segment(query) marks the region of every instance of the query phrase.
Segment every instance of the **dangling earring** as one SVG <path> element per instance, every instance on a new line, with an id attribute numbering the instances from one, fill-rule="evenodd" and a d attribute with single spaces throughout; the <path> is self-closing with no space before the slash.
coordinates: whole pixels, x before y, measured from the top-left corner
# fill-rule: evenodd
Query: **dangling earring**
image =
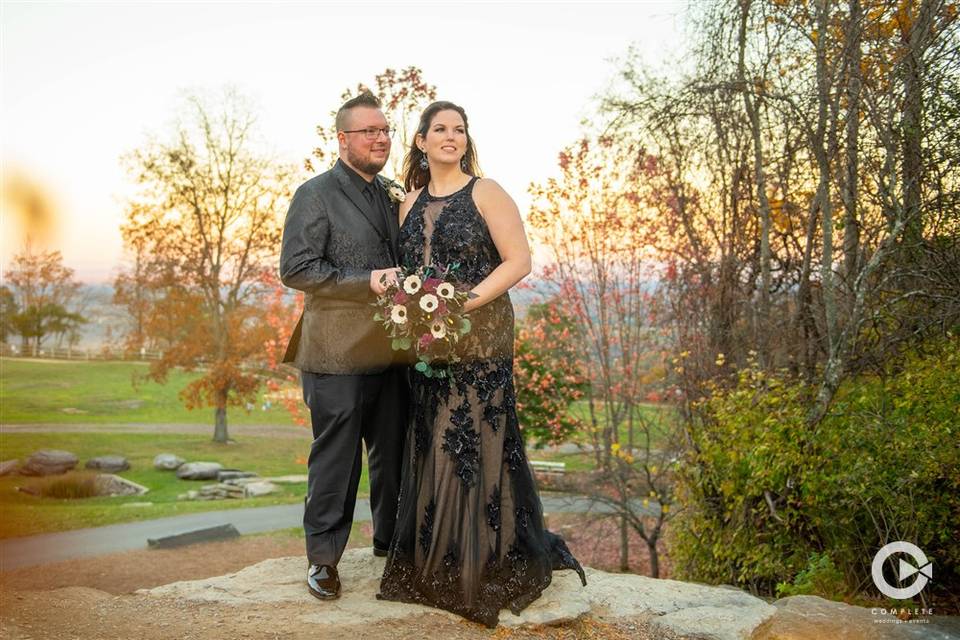
<path id="1" fill-rule="evenodd" d="M 461 159 L 460 163 L 461 169 L 465 172 L 467 172 L 468 164 L 467 166 L 467 161 L 465 156 L 464 155 Z"/>
<path id="2" fill-rule="evenodd" d="M 429 165 L 426 153 L 421 151 L 422 156 L 419 162 L 419 167 L 425 171 L 429 170 Z"/>

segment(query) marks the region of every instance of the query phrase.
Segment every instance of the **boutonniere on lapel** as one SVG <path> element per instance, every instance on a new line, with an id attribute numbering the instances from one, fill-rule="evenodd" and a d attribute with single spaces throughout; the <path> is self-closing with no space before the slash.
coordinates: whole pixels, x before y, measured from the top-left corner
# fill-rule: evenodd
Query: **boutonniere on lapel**
<path id="1" fill-rule="evenodd" d="M 382 185 L 387 192 L 392 202 L 397 204 L 402 203 L 405 199 L 406 193 L 402 185 L 395 181 L 382 176 L 377 175 Z"/>

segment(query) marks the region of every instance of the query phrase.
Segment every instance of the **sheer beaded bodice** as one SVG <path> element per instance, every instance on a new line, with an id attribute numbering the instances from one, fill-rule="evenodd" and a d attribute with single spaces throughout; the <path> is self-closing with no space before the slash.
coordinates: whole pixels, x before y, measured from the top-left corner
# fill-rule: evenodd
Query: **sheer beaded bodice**
<path id="1" fill-rule="evenodd" d="M 500 609 L 509 607 L 515 614 L 537 599 L 551 581 L 553 569 L 575 569 L 585 586 L 585 574 L 561 537 L 545 529 L 540 501 L 527 459 L 517 416 L 513 372 L 514 313 L 507 293 L 469 313 L 473 329 L 460 341 L 460 361 L 447 367 L 448 376 L 429 378 L 411 370 L 411 407 L 395 531 L 377 598 L 418 603 L 442 608 L 491 627 L 496 626 Z M 462 189 L 443 198 L 433 197 L 424 188 L 400 228 L 401 258 L 405 267 L 458 265 L 448 277 L 456 285 L 472 289 L 502 262 L 485 222 L 472 198 L 475 177 Z"/>
<path id="2" fill-rule="evenodd" d="M 472 178 L 464 187 L 453 193 L 445 196 L 432 196 L 427 187 L 423 188 L 404 221 L 400 231 L 401 252 L 405 266 L 462 264 L 457 274 L 462 282 L 476 285 L 498 266 L 501 260 L 486 225 L 473 200 L 472 193 L 476 178 Z"/>

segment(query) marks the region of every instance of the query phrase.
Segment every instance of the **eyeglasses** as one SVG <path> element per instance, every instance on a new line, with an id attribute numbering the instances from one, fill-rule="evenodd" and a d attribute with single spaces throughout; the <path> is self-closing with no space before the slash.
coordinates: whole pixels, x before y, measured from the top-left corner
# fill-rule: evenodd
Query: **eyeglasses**
<path id="1" fill-rule="evenodd" d="M 384 128 L 369 127 L 367 128 L 355 130 L 343 130 L 344 133 L 363 133 L 366 139 L 372 141 L 377 139 L 380 133 L 383 133 L 386 138 L 391 138 L 394 132 L 389 126 Z"/>

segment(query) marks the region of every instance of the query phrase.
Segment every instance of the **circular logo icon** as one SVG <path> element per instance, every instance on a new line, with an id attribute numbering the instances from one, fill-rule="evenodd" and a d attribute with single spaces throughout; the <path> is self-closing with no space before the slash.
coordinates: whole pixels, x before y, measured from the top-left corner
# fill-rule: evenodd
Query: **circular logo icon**
<path id="1" fill-rule="evenodd" d="M 920 593 L 932 578 L 932 562 L 928 560 L 923 551 L 914 544 L 904 541 L 896 541 L 887 544 L 881 548 L 873 558 L 872 567 L 872 578 L 879 591 L 886 596 L 893 599 L 909 599 Z M 901 585 L 904 580 L 916 574 L 916 579 L 906 587 L 896 587 L 887 582 L 883 572 L 884 563 L 892 556 L 899 553 L 908 555 L 913 562 L 912 563 L 901 557 L 897 567 L 897 580 Z"/>

